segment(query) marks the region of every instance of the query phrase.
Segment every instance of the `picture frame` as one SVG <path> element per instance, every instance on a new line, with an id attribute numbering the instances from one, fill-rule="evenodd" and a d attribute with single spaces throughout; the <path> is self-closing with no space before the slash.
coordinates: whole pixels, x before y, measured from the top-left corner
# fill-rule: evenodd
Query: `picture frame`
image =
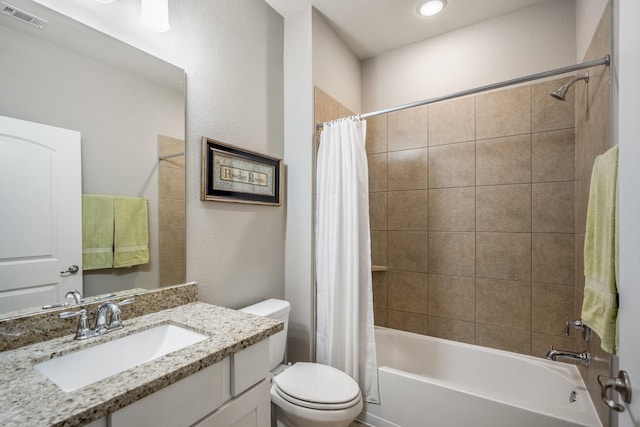
<path id="1" fill-rule="evenodd" d="M 206 137 L 202 137 L 202 165 L 201 188 L 201 200 L 280 206 L 282 198 L 282 183 L 283 161 L 280 159 L 240 148 L 236 146 Z"/>

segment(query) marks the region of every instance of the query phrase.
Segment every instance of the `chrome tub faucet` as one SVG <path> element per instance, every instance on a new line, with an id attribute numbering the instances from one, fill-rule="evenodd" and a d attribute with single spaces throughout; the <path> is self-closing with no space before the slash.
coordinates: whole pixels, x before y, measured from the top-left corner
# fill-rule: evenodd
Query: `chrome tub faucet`
<path id="1" fill-rule="evenodd" d="M 562 360 L 577 362 L 582 364 L 588 367 L 590 364 L 590 354 L 586 351 L 580 352 L 576 352 L 564 350 L 556 350 L 552 345 L 546 355 L 546 358 L 553 361 Z"/>
<path id="2" fill-rule="evenodd" d="M 585 350 L 581 352 L 576 352 L 565 350 L 556 350 L 552 345 L 546 355 L 546 358 L 553 361 L 562 360 L 577 362 L 589 367 L 590 363 L 590 354 Z M 581 319 L 577 319 L 577 320 L 565 322 L 565 336 L 569 336 L 571 328 L 575 329 L 581 332 L 584 340 L 588 344 L 591 340 L 591 330 L 587 325 L 583 323 Z"/>

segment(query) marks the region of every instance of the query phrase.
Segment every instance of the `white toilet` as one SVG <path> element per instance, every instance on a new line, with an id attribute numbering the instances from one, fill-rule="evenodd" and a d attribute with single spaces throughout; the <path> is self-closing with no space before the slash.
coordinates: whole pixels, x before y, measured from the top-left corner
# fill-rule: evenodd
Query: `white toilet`
<path id="1" fill-rule="evenodd" d="M 286 300 L 270 299 L 239 310 L 252 314 L 282 320 L 284 324 L 284 330 L 270 337 L 270 371 L 275 374 L 271 392 L 271 401 L 277 408 L 277 425 L 289 427 L 347 427 L 356 419 L 363 407 L 362 398 L 359 387 L 355 380 L 343 372 L 330 366 L 315 363 L 299 362 L 289 366 L 282 365 L 286 342 L 290 305 Z"/>

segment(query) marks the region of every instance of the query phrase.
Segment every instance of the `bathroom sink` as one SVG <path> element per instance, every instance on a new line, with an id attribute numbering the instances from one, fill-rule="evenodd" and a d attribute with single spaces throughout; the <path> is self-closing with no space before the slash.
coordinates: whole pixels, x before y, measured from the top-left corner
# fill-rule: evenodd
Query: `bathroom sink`
<path id="1" fill-rule="evenodd" d="M 79 351 L 45 361 L 35 365 L 35 369 L 39 371 L 66 392 L 73 391 L 152 360 L 209 338 L 208 336 L 171 324 L 165 324 Z"/>

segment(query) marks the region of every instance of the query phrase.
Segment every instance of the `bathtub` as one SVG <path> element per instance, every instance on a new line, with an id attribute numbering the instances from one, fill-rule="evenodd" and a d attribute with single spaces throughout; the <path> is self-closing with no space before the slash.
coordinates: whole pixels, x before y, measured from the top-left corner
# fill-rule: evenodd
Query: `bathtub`
<path id="1" fill-rule="evenodd" d="M 548 361 L 543 359 L 380 327 L 375 327 L 380 398 L 380 404 L 366 404 L 358 420 L 375 427 L 490 427 L 539 427 L 602 426 L 589 395 L 576 367 L 566 363 Z"/>

